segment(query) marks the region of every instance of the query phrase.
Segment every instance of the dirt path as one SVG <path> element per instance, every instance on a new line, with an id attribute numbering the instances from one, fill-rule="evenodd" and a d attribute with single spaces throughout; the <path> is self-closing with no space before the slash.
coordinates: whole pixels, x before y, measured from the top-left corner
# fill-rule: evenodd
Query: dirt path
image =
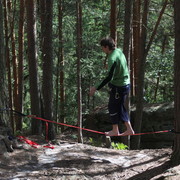
<path id="1" fill-rule="evenodd" d="M 48 180 L 87 180 L 91 179 L 96 180 L 102 179 L 103 180 L 125 180 L 156 179 L 160 178 L 174 175 L 178 176 L 179 167 L 175 170 L 167 171 L 168 167 L 167 163 L 169 159 L 171 153 L 171 149 L 143 150 L 130 151 L 126 150 L 115 150 L 104 148 L 99 148 L 88 145 L 86 145 L 75 143 L 61 142 L 60 146 L 55 144 L 54 149 L 50 149 L 44 148 L 42 146 L 36 149 L 31 147 L 28 145 L 23 145 L 25 149 L 16 150 L 12 153 L 8 153 L 7 156 L 0 157 L 0 179 L 3 180 L 33 180 L 37 179 Z"/>

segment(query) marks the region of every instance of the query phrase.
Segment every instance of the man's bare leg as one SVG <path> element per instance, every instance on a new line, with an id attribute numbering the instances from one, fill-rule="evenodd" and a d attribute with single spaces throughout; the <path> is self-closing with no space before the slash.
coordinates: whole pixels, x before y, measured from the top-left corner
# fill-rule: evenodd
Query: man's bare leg
<path id="1" fill-rule="evenodd" d="M 112 130 L 108 132 L 105 132 L 105 135 L 108 136 L 119 136 L 120 135 L 119 130 L 118 124 L 114 124 Z"/>
<path id="2" fill-rule="evenodd" d="M 134 131 L 131 125 L 130 121 L 126 121 L 128 122 L 125 122 L 125 125 L 127 129 L 124 133 L 118 135 L 120 136 L 124 136 L 133 135 L 134 133 Z"/>

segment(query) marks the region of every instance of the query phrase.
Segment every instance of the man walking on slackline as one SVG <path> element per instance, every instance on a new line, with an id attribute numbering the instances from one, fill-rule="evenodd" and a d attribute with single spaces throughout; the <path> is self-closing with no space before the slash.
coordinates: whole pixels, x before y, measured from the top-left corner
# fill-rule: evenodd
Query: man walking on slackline
<path id="1" fill-rule="evenodd" d="M 90 96 L 93 96 L 97 89 L 98 91 L 108 83 L 108 85 L 110 89 L 110 95 L 109 99 L 108 108 L 112 125 L 112 130 L 108 132 L 105 133 L 106 136 L 125 136 L 134 134 L 134 132 L 131 125 L 128 113 L 124 105 L 124 103 L 130 89 L 130 78 L 127 64 L 126 59 L 123 53 L 120 49 L 116 48 L 114 40 L 110 37 L 106 37 L 101 40 L 100 44 L 104 53 L 108 55 L 108 76 L 100 83 L 90 88 Z M 123 121 L 126 127 L 127 128 L 125 132 L 121 133 L 119 132 L 119 128 L 118 126 L 120 121 Z"/>

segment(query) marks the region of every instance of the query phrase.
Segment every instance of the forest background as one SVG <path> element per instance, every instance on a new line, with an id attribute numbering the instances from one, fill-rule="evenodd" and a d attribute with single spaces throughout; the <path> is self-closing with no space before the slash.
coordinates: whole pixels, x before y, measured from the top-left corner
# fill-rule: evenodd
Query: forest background
<path id="1" fill-rule="evenodd" d="M 104 67 L 105 57 L 99 45 L 100 39 L 110 34 L 116 41 L 118 47 L 122 48 L 126 56 L 129 66 L 131 77 L 131 85 L 130 104 L 137 104 L 137 117 L 135 121 L 135 127 L 136 132 L 141 131 L 142 111 L 143 103 L 155 103 L 172 102 L 174 98 L 174 40 L 175 36 L 174 27 L 174 2 L 166 0 L 146 0 L 148 1 L 136 0 L 129 1 L 121 0 L 76 0 L 46 0 L 48 1 L 34 0 L 0 0 L 0 22 L 1 57 L 0 62 L 1 72 L 1 102 L 0 106 L 1 110 L 7 107 L 26 114 L 31 114 L 48 119 L 63 123 L 74 124 L 82 127 L 82 116 L 93 112 L 96 107 L 100 107 L 107 104 L 108 97 L 106 88 L 99 92 L 91 99 L 89 95 L 89 88 L 101 79 L 103 79 L 107 73 Z M 31 134 L 41 134 L 44 130 L 41 122 L 20 117 L 1 113 L 1 117 L 0 124 L 9 124 L 15 132 L 19 132 L 30 131 Z M 59 133 L 59 128 L 55 128 L 54 124 L 49 124 L 49 131 L 50 139 L 54 139 L 56 133 Z M 82 133 L 79 129 L 79 137 L 78 141 L 82 143 Z M 141 139 L 136 139 L 134 144 L 137 148 Z M 64 126 L 59 126 L 62 133 L 64 130 Z"/>

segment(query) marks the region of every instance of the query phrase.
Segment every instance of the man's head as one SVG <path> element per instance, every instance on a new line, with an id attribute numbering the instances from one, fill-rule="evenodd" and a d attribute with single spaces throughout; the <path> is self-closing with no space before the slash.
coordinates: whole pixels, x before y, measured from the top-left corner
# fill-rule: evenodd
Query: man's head
<path id="1" fill-rule="evenodd" d="M 108 37 L 106 37 L 102 39 L 100 43 L 101 46 L 103 51 L 106 53 L 108 53 L 115 49 L 115 43 L 113 39 L 114 38 Z"/>

